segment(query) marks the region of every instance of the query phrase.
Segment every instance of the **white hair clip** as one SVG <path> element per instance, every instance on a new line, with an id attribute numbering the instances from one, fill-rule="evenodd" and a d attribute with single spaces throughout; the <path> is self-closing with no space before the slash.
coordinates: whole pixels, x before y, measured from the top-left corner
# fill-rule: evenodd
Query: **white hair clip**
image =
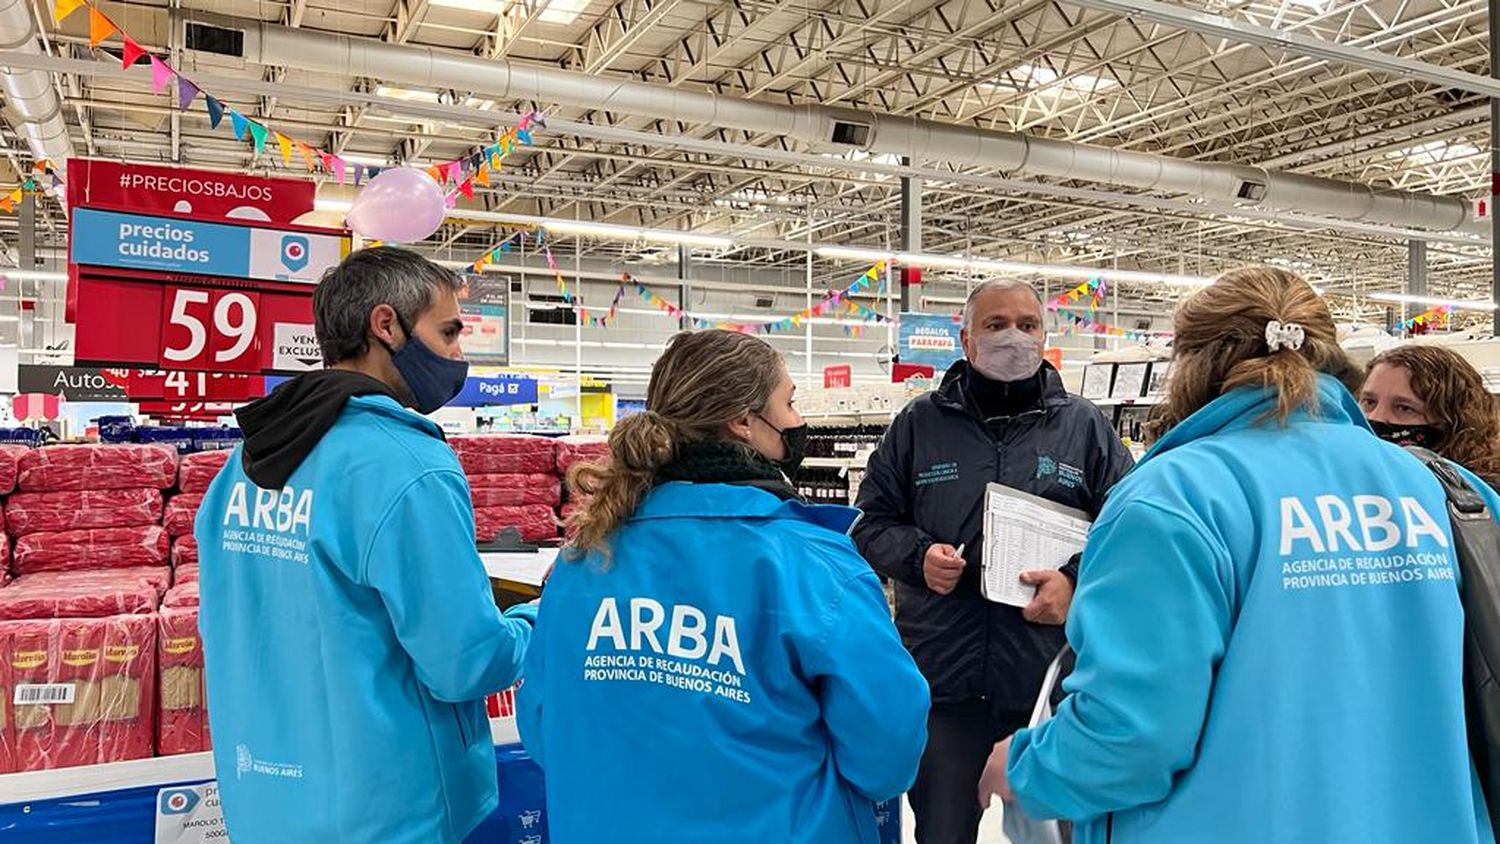
<path id="1" fill-rule="evenodd" d="M 1265 339 L 1270 352 L 1274 353 L 1284 349 L 1297 351 L 1301 349 L 1305 339 L 1305 331 L 1301 325 L 1291 322 L 1283 323 L 1276 320 L 1271 320 L 1266 324 Z"/>

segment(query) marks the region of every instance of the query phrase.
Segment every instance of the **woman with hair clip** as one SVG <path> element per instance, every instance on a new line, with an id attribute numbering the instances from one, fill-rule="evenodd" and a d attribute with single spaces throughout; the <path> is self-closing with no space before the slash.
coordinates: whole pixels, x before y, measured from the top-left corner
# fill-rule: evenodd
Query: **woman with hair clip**
<path id="1" fill-rule="evenodd" d="M 1376 435 L 1403 446 L 1411 445 L 1426 448 L 1471 470 L 1493 488 L 1500 488 L 1500 415 L 1481 375 L 1465 359 L 1449 348 L 1429 345 L 1405 345 L 1380 354 L 1368 364 L 1358 401 Z"/>
<path id="2" fill-rule="evenodd" d="M 546 586 L 517 704 L 519 728 L 526 747 L 546 771 L 548 833 L 555 844 L 610 842 L 875 842 L 877 833 L 876 803 L 903 793 L 913 783 L 926 736 L 929 689 L 896 634 L 879 581 L 846 535 L 858 511 L 802 503 L 786 478 L 802 460 L 807 428 L 793 406 L 794 385 L 778 353 L 758 337 L 716 330 L 676 335 L 652 369 L 645 412 L 623 419 L 610 435 L 608 461 L 577 466 L 570 474 L 571 489 L 588 501 L 569 523 L 574 539 Z"/>
<path id="3" fill-rule="evenodd" d="M 1167 400 L 1152 423 L 1153 448 L 1113 491 L 1088 540 L 1068 631 L 1078 662 L 1054 719 L 997 744 L 980 786 L 981 803 L 995 794 L 1014 800 L 1032 817 L 1073 819 L 1079 844 L 1290 844 L 1442 842 L 1448 844 L 1494 842 L 1467 745 L 1463 685 L 1463 615 L 1457 588 L 1457 563 L 1443 490 L 1425 465 L 1373 435 L 1349 390 L 1360 376 L 1336 343 L 1335 325 L 1325 304 L 1302 279 L 1278 268 L 1254 267 L 1230 271 L 1183 303 L 1175 318 L 1174 362 Z M 1496 509 L 1494 492 L 1467 475 Z"/>

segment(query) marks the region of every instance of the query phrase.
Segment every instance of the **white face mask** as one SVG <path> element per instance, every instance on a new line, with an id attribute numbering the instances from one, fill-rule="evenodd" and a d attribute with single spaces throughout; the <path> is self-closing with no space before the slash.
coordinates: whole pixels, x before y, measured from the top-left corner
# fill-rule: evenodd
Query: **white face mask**
<path id="1" fill-rule="evenodd" d="M 1007 382 L 1019 381 L 1033 376 L 1041 365 L 1041 341 L 1015 327 L 1000 331 L 981 334 L 975 340 L 976 349 L 974 358 L 970 362 L 976 370 L 986 377 L 996 381 Z"/>

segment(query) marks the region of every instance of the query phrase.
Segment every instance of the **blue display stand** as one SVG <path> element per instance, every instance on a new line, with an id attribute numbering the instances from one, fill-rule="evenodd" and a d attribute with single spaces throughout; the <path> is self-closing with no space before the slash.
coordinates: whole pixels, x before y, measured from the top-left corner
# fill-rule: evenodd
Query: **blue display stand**
<path id="1" fill-rule="evenodd" d="M 153 844 L 158 794 L 164 786 L 194 784 L 185 782 L 121 789 L 17 803 L 0 803 L 0 840 L 8 844 Z M 497 809 L 469 838 L 467 844 L 547 844 L 543 772 L 518 744 L 508 744 L 495 747 L 500 799 Z M 876 807 L 882 844 L 900 844 L 899 799 Z"/>

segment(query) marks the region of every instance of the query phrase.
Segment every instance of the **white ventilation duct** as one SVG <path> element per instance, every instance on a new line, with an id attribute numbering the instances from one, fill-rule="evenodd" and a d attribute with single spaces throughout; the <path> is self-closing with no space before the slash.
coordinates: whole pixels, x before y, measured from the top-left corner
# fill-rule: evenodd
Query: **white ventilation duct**
<path id="1" fill-rule="evenodd" d="M 44 71 L 0 68 L 0 85 L 3 89 L 6 103 L 14 113 L 15 130 L 26 138 L 35 160 L 48 160 L 59 173 L 65 168 L 67 159 L 73 155 L 73 147 L 50 74 Z M 37 41 L 37 31 L 30 0 L 0 0 L 0 50 L 12 50 L 40 55 L 44 52 Z"/>
<path id="2" fill-rule="evenodd" d="M 1219 205 L 1230 203 L 1272 211 L 1298 212 L 1341 219 L 1442 232 L 1487 233 L 1487 225 L 1470 219 L 1469 203 L 1461 198 L 1375 189 L 1362 184 L 1284 173 L 1240 165 L 1206 163 L 938 122 L 815 105 L 789 106 L 585 74 L 547 66 L 478 57 L 260 22 L 238 21 L 227 25 L 245 31 L 244 56 L 249 61 L 435 89 L 456 89 L 499 100 L 516 99 L 781 135 L 832 150 L 860 149 L 957 166 L 996 168 L 1011 174 L 1072 179 L 1200 197 Z"/>

